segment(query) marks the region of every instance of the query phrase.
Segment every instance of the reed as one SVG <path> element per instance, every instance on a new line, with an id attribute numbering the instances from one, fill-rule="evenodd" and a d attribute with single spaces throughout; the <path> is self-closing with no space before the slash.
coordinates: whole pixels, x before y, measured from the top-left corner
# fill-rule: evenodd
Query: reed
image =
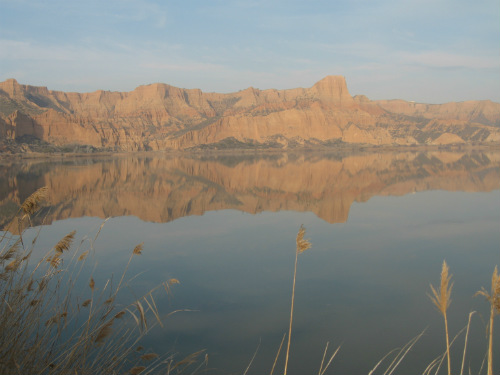
<path id="1" fill-rule="evenodd" d="M 155 300 L 161 288 L 168 286 L 168 290 L 180 282 L 176 279 L 170 279 L 127 305 L 119 305 L 115 302 L 122 289 L 130 287 L 124 278 L 132 257 L 142 255 L 144 244 L 139 244 L 132 250 L 130 259 L 117 286 L 113 286 L 113 279 L 98 281 L 103 278 L 83 272 L 89 259 L 88 254 L 93 254 L 95 240 L 83 241 L 75 248 L 74 243 L 76 231 L 72 231 L 59 240 L 49 252 L 36 263 L 32 261 L 32 254 L 36 251 L 38 234 L 29 242 L 25 241 L 27 226 L 23 225 L 17 236 L 6 230 L 0 238 L 0 375 L 17 374 L 75 374 L 160 373 L 167 373 L 174 368 L 178 370 L 191 363 L 175 361 L 173 357 L 150 352 L 141 355 L 135 349 L 142 338 L 154 327 L 163 323 Z M 17 214 L 18 222 L 26 221 L 30 224 L 31 218 L 39 209 L 48 192 L 45 187 L 34 192 L 21 206 Z M 84 243 L 91 248 L 84 249 Z"/>
<path id="2" fill-rule="evenodd" d="M 296 245 L 295 260 L 293 281 L 291 303 L 290 316 L 288 337 L 286 354 L 285 358 L 284 375 L 286 375 L 287 371 L 289 356 L 292 329 L 294 306 L 295 289 L 296 281 L 297 267 L 298 259 L 298 255 L 302 253 L 311 247 L 311 243 L 304 238 L 306 232 L 304 227 L 305 226 L 301 225 L 296 238 Z"/>
<path id="3" fill-rule="evenodd" d="M 450 305 L 451 301 L 451 294 L 453 283 L 450 283 L 452 275 L 449 274 L 449 270 L 448 266 L 445 261 L 443 261 L 440 286 L 437 291 L 432 284 L 430 285 L 431 289 L 432 295 L 429 296 L 431 300 L 434 304 L 440 313 L 443 315 L 445 327 L 446 345 L 446 353 L 448 369 L 448 375 L 451 375 L 450 345 L 448 328 L 447 311 Z"/>
<path id="4" fill-rule="evenodd" d="M 129 286 L 125 279 L 126 273 L 134 257 L 141 256 L 144 251 L 143 243 L 134 246 L 127 264 L 117 284 L 113 288 L 113 280 L 102 281 L 95 274 L 86 275 L 82 270 L 95 251 L 94 244 L 104 224 L 102 224 L 94 238 L 88 242 L 89 249 L 83 248 L 83 241 L 74 250 L 75 230 L 69 233 L 59 240 L 41 260 L 32 265 L 30 261 L 37 242 L 38 235 L 29 243 L 22 240 L 27 228 L 23 223 L 17 236 L 5 231 L 0 238 L 0 375 L 27 374 L 116 374 L 177 373 L 196 363 L 204 351 L 194 353 L 177 362 L 172 356 L 159 355 L 150 351 L 141 354 L 144 348 L 137 346 L 143 337 L 163 320 L 157 307 L 156 293 L 163 288 L 169 298 L 174 285 L 179 284 L 179 280 L 171 278 L 139 298 L 123 306 L 116 303 L 119 292 Z M 427 366 L 423 374 L 437 373 L 446 358 L 448 375 L 451 374 L 450 348 L 458 335 L 450 343 L 447 312 L 451 302 L 452 283 L 448 265 L 443 260 L 439 288 L 430 285 L 431 293 L 429 297 L 444 319 L 446 342 L 446 351 Z M 493 375 L 493 329 L 495 316 L 500 314 L 500 276 L 496 267 L 492 276 L 490 292 L 483 288 L 475 294 L 485 296 L 490 304 L 490 315 L 488 330 L 487 375 Z M 283 374 L 287 375 L 293 323 L 298 260 L 299 255 L 311 248 L 311 242 L 305 238 L 306 230 L 302 225 L 297 233 L 288 336 Z M 48 194 L 47 188 L 41 188 L 34 193 L 20 206 L 17 223 L 26 222 L 31 223 L 31 216 L 35 214 Z M 395 354 L 383 374 L 392 375 L 423 334 L 423 332 L 399 350 L 388 354 L 369 373 L 374 374 L 385 360 Z M 322 357 L 318 375 L 324 375 L 338 352 L 340 347 L 327 357 L 328 343 Z M 463 374 L 470 324 L 474 312 L 470 312 L 468 320 L 460 374 Z M 285 338 L 285 333 L 271 370 L 273 375 Z M 85 289 L 82 293 L 77 293 L 78 285 L 82 285 L 83 276 Z M 205 358 L 193 373 L 209 360 L 205 353 Z"/>
<path id="5" fill-rule="evenodd" d="M 497 267 L 495 267 L 492 277 L 491 284 L 491 290 L 489 293 L 484 287 L 475 294 L 477 295 L 481 295 L 485 297 L 490 304 L 490 317 L 488 327 L 488 349 L 487 372 L 488 375 L 493 375 L 493 333 L 494 321 L 495 315 L 500 314 L 500 276 Z"/>

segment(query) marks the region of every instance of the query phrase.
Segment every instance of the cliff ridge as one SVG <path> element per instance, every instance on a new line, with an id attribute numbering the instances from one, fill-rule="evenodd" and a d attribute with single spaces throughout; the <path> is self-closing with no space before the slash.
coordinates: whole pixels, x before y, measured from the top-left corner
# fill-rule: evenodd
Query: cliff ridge
<path id="1" fill-rule="evenodd" d="M 495 144 L 500 143 L 500 104 L 489 101 L 470 101 L 457 103 L 433 104 L 414 103 L 401 100 L 385 100 L 373 101 L 364 96 L 351 97 L 343 76 L 327 76 L 308 88 L 281 90 L 274 89 L 260 90 L 252 87 L 230 94 L 206 93 L 198 89 L 184 89 L 161 83 L 140 86 L 129 92 L 98 91 L 87 93 L 54 91 L 46 88 L 20 84 L 13 78 L 0 83 L 0 139 L 21 142 L 36 140 L 57 146 L 83 145 L 114 150 L 129 151 L 204 148 L 216 149 L 227 148 L 255 148 L 334 147 L 344 144 L 376 145 Z"/>

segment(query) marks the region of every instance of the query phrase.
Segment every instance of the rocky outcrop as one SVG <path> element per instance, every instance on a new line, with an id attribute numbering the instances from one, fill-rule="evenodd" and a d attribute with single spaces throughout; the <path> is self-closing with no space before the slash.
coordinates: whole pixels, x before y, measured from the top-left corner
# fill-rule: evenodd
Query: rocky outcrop
<path id="1" fill-rule="evenodd" d="M 372 101 L 364 96 L 351 97 L 343 76 L 328 76 L 310 87 L 285 90 L 258 90 L 253 87 L 231 94 L 205 93 L 197 89 L 183 89 L 159 83 L 139 87 L 130 92 L 97 91 L 90 93 L 67 93 L 19 84 L 14 78 L 0 83 L 0 138 L 24 142 L 31 137 L 55 145 L 85 145 L 123 151 L 204 148 L 272 147 L 284 149 L 298 147 L 333 147 L 343 144 L 384 145 L 430 145 L 484 143 L 498 143 L 500 139 L 500 104 L 489 101 L 473 101 L 435 105 L 393 100 Z"/>

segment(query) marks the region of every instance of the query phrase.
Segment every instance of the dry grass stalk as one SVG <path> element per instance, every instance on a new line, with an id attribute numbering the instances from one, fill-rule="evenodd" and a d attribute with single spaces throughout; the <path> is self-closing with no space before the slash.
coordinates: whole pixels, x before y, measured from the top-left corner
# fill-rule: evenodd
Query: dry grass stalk
<path id="1" fill-rule="evenodd" d="M 61 254 L 65 251 L 68 251 L 71 245 L 73 240 L 76 233 L 76 230 L 74 230 L 65 236 L 55 245 L 54 250 L 57 254 Z"/>
<path id="2" fill-rule="evenodd" d="M 194 363 L 196 363 L 198 356 L 205 352 L 205 350 L 202 350 L 191 354 L 187 356 L 183 359 L 170 368 L 170 370 L 173 370 L 179 367 L 184 366 L 188 366 Z"/>
<path id="3" fill-rule="evenodd" d="M 132 375 L 135 375 L 139 374 L 145 370 L 147 368 L 144 366 L 136 366 L 131 369 L 130 369 L 129 373 Z"/>
<path id="4" fill-rule="evenodd" d="M 285 361 L 284 371 L 284 375 L 286 375 L 289 357 L 289 352 L 290 348 L 292 327 L 294 306 L 294 300 L 296 280 L 297 267 L 298 259 L 298 255 L 302 253 L 311 247 L 311 243 L 304 238 L 306 231 L 303 225 L 301 225 L 296 238 L 296 247 L 295 260 L 293 281 L 292 292 L 291 304 L 290 317 L 288 337 L 286 354 Z"/>
<path id="5" fill-rule="evenodd" d="M 55 256 L 49 257 L 47 258 L 47 262 L 54 268 L 58 268 L 62 262 L 62 261 L 58 254 L 53 255 Z"/>
<path id="6" fill-rule="evenodd" d="M 150 311 L 152 312 L 160 325 L 163 329 L 163 324 L 159 315 L 159 311 L 154 300 L 152 293 L 150 293 L 149 296 L 151 300 L 151 302 L 148 300 L 148 296 L 146 296 L 145 295 L 144 300 L 148 306 Z"/>
<path id="7" fill-rule="evenodd" d="M 494 319 L 495 315 L 500 314 L 500 276 L 498 272 L 498 268 L 496 266 L 492 275 L 491 286 L 491 291 L 489 292 L 483 288 L 475 294 L 477 295 L 481 295 L 485 297 L 490 304 L 490 319 L 489 323 L 488 344 L 488 352 L 487 375 L 493 375 L 493 333 Z"/>
<path id="8" fill-rule="evenodd" d="M 465 366 L 466 351 L 468 342 L 469 330 L 472 316 L 475 314 L 475 311 L 472 311 L 469 315 L 468 321 L 465 338 L 464 349 L 462 360 L 461 370 L 460 375 L 463 375 L 464 366 Z"/>
<path id="9" fill-rule="evenodd" d="M 273 375 L 274 370 L 280 353 L 286 336 L 286 334 L 285 332 L 282 339 L 277 353 L 271 370 L 270 375 Z"/>
<path id="10" fill-rule="evenodd" d="M 98 344 L 102 344 L 105 339 L 112 334 L 112 327 L 114 320 L 111 320 L 102 326 L 97 335 L 94 341 Z"/>
<path id="11" fill-rule="evenodd" d="M 259 350 L 261 344 L 261 340 L 259 340 L 259 343 L 253 355 L 251 360 L 250 361 L 243 374 L 244 375 L 246 375 L 252 364 L 255 359 L 256 356 Z"/>
<path id="12" fill-rule="evenodd" d="M 83 252 L 78 258 L 78 261 L 82 261 L 82 260 L 86 259 L 87 255 L 88 255 L 88 251 Z"/>
<path id="13" fill-rule="evenodd" d="M 2 264 L 7 261 L 11 259 L 17 254 L 20 249 L 21 242 L 19 238 L 14 244 L 7 249 L 4 253 L 0 254 L 0 264 Z"/>
<path id="14" fill-rule="evenodd" d="M 127 306 L 137 306 L 140 313 L 137 326 L 132 326 L 126 322 L 122 324 L 112 323 L 123 316 L 127 308 L 116 310 L 116 297 L 120 289 L 107 282 L 98 296 L 93 277 L 89 277 L 88 284 L 91 290 L 81 290 L 83 294 L 92 293 L 92 299 L 81 298 L 74 293 L 77 285 L 76 280 L 86 262 L 76 263 L 85 260 L 89 251 L 83 251 L 79 258 L 77 252 L 64 268 L 55 270 L 53 266 L 60 266 L 63 255 L 72 245 L 75 232 L 71 232 L 55 245 L 51 252 L 34 265 L 29 265 L 31 253 L 37 244 L 38 234 L 32 240 L 29 249 L 21 237 L 28 227 L 23 226 L 21 233 L 14 235 L 7 231 L 0 236 L 0 375 L 36 374 L 105 374 L 126 373 L 130 362 L 126 357 L 132 353 L 137 342 L 155 323 L 146 322 L 150 315 L 160 318 L 152 293 L 144 296 L 147 306 L 138 301 Z M 23 205 L 22 211 L 30 224 L 29 215 L 33 214 L 46 194 L 46 189 L 41 189 L 30 196 Z M 150 371 L 171 366 L 158 361 L 151 361 L 155 364 L 146 368 Z M 143 359 L 153 360 L 153 353 L 147 353 Z M 94 248 L 93 242 L 89 241 L 90 250 Z M 84 311 L 79 307 L 87 307 Z"/>
<path id="15" fill-rule="evenodd" d="M 147 322 L 144 309 L 142 305 L 139 301 L 136 301 L 134 304 L 139 312 L 141 324 L 146 330 L 147 328 Z"/>
<path id="16" fill-rule="evenodd" d="M 325 366 L 324 363 L 326 356 L 328 350 L 329 342 L 327 342 L 322 359 L 318 375 L 324 375 L 324 374 L 329 367 L 331 363 L 337 354 L 340 349 L 340 345 L 335 351 L 330 357 Z"/>
<path id="17" fill-rule="evenodd" d="M 48 188 L 46 187 L 42 187 L 29 196 L 23 203 L 21 206 L 22 211 L 27 215 L 31 215 L 35 212 L 37 211 L 40 206 L 40 203 L 47 198 L 48 192 Z"/>
<path id="18" fill-rule="evenodd" d="M 446 345 L 446 350 L 448 370 L 448 375 L 451 375 L 451 370 L 450 347 L 447 314 L 447 310 L 450 305 L 451 301 L 451 294 L 453 283 L 450 283 L 452 275 L 449 274 L 449 269 L 445 261 L 443 261 L 440 286 L 438 291 L 434 288 L 432 284 L 430 285 L 432 293 L 433 294 L 429 296 L 431 300 L 443 316 L 445 325 Z"/>
<path id="19" fill-rule="evenodd" d="M 133 251 L 133 254 L 136 255 L 141 255 L 143 250 L 143 244 L 145 243 L 141 243 L 137 245 L 136 245 Z"/>
<path id="20" fill-rule="evenodd" d="M 5 270 L 8 272 L 16 271 L 20 264 L 20 261 L 17 259 L 15 259 L 10 262 L 10 263 L 5 266 Z"/>
<path id="21" fill-rule="evenodd" d="M 309 240 L 303 238 L 306 232 L 306 231 L 302 224 L 297 235 L 296 240 L 297 250 L 297 254 L 301 254 L 302 253 L 311 247 L 311 244 Z"/>
<path id="22" fill-rule="evenodd" d="M 149 361 L 154 359 L 158 357 L 158 354 L 154 353 L 149 353 L 142 355 L 140 358 L 145 361 Z"/>
<path id="23" fill-rule="evenodd" d="M 168 280 L 168 283 L 169 285 L 180 284 L 180 281 L 178 279 L 172 278 Z"/>

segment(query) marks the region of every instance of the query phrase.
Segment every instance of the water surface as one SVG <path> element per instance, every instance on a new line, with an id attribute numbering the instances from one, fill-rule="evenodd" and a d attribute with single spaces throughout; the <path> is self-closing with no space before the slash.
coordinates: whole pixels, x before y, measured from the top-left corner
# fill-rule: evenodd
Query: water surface
<path id="1" fill-rule="evenodd" d="M 257 348 L 258 352 L 248 374 L 269 373 L 281 340 L 288 327 L 296 233 L 303 223 L 313 247 L 299 257 L 294 325 L 289 374 L 317 372 L 325 344 L 342 347 L 329 373 L 368 373 L 383 356 L 425 330 L 423 337 L 401 364 L 399 373 L 418 374 L 445 349 L 441 317 L 428 299 L 429 283 L 438 284 L 442 261 L 449 263 L 455 284 L 449 313 L 451 333 L 455 334 L 466 325 L 469 311 L 478 311 L 472 321 L 468 363 L 476 374 L 486 351 L 485 322 L 489 306 L 473 294 L 482 286 L 489 286 L 494 265 L 500 264 L 500 153 L 409 152 L 348 155 L 282 154 L 207 157 L 133 156 L 110 158 L 81 158 L 31 162 L 2 162 L 0 177 L 0 224 L 7 227 L 17 206 L 38 187 L 49 186 L 51 200 L 34 222 L 42 227 L 38 247 L 49 249 L 57 240 L 75 228 L 80 237 L 95 233 L 105 218 L 109 217 L 96 243 L 96 259 L 101 275 L 120 274 L 134 246 L 144 241 L 144 255 L 134 260 L 129 274 L 141 274 L 133 281 L 136 294 L 172 277 L 179 279 L 172 298 L 158 301 L 164 312 L 183 308 L 197 311 L 175 314 L 166 320 L 165 329 L 156 329 L 145 344 L 158 352 L 175 350 L 181 356 L 207 348 L 211 373 L 242 374 Z M 456 343 L 457 360 L 463 348 L 463 335 Z"/>

